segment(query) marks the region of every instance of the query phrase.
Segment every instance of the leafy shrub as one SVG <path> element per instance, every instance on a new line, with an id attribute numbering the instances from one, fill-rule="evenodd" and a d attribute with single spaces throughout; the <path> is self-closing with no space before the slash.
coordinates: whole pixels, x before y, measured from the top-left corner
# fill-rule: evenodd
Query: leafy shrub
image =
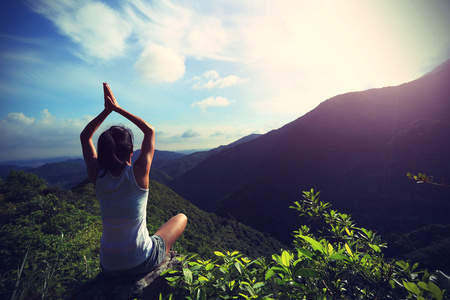
<path id="1" fill-rule="evenodd" d="M 237 252 L 215 252 L 216 259 L 203 260 L 192 257 L 183 259 L 182 270 L 172 270 L 165 274 L 174 287 L 187 290 L 189 295 L 187 299 L 406 299 L 443 299 L 448 293 L 440 288 L 426 270 L 417 271 L 417 264 L 412 265 L 408 262 L 384 259 L 382 251 L 386 246 L 374 232 L 356 226 L 349 215 L 330 210 L 331 204 L 319 201 L 319 194 L 312 190 L 303 194 L 304 199 L 291 207 L 300 212 L 300 216 L 306 216 L 310 221 L 328 224 L 314 233 L 305 225 L 294 233 L 295 250 L 282 250 L 280 254 L 274 254 L 268 264 L 263 257 L 252 261 Z"/>
<path id="2" fill-rule="evenodd" d="M 0 274 L 2 279 L 0 293 L 1 298 L 23 299 L 44 298 L 61 298 L 73 287 L 78 283 L 94 276 L 99 272 L 98 259 L 98 246 L 100 242 L 101 230 L 100 218 L 86 212 L 73 204 L 79 200 L 77 195 L 56 187 L 49 187 L 46 182 L 35 175 L 30 173 L 12 171 L 5 182 L 0 182 L 0 190 L 3 200 L 0 205 L 1 224 L 0 239 L 2 246 L 0 253 Z M 87 227 L 90 231 L 86 232 Z"/>

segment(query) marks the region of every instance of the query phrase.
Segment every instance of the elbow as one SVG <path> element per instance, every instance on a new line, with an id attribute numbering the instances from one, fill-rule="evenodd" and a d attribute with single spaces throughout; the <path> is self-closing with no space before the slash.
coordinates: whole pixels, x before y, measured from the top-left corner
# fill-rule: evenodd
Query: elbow
<path id="1" fill-rule="evenodd" d="M 153 135 L 155 134 L 155 130 L 153 126 L 147 123 L 146 126 L 147 124 L 146 128 L 147 127 L 144 132 L 146 134 Z"/>
<path id="2" fill-rule="evenodd" d="M 89 137 L 87 135 L 83 130 L 80 134 L 80 141 L 83 141 L 81 142 L 88 140 Z"/>
<path id="3" fill-rule="evenodd" d="M 83 144 L 83 142 L 87 142 L 92 139 L 92 134 L 89 132 L 85 130 L 83 130 L 80 134 L 80 140 Z"/>

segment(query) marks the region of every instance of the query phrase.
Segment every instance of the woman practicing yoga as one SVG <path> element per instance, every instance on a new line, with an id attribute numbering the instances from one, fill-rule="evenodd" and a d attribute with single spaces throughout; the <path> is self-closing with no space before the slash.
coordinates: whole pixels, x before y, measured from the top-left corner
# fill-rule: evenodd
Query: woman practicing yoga
<path id="1" fill-rule="evenodd" d="M 153 236 L 149 236 L 146 220 L 150 168 L 154 154 L 155 136 L 153 127 L 143 120 L 120 107 L 110 88 L 107 83 L 103 83 L 104 95 L 104 110 L 85 127 L 80 136 L 84 159 L 87 167 L 88 175 L 95 185 L 95 191 L 100 203 L 103 231 L 100 252 L 100 262 L 104 273 L 109 276 L 136 275 L 150 272 L 159 265 L 186 227 L 187 217 L 181 213 L 173 217 L 158 229 Z M 116 112 L 132 122 L 144 133 L 140 155 L 132 165 L 131 160 L 133 149 L 133 136 L 130 130 L 121 126 L 113 126 L 101 134 L 98 140 L 98 156 L 92 140 L 93 135 L 111 112 Z"/>

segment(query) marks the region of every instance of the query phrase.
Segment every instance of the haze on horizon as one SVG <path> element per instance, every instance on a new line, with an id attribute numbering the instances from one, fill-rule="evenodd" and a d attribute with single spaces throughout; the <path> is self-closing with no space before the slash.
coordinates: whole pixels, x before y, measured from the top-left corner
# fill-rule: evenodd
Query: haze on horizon
<path id="1" fill-rule="evenodd" d="M 450 1 L 336 1 L 170 1 L 119 0 L 109 1 L 87 0 L 21 0 L 6 2 L 0 16 L 0 85 L 1 92 L 0 137 L 0 161 L 45 157 L 82 155 L 78 136 L 85 125 L 103 109 L 102 82 L 109 82 L 121 106 L 147 120 L 157 131 L 156 146 L 158 150 L 207 149 L 230 143 L 250 133 L 264 133 L 282 126 L 310 111 L 321 102 L 341 93 L 397 85 L 416 79 L 450 58 L 450 38 L 448 34 Z M 122 122 L 134 131 L 138 149 L 141 136 L 138 129 L 116 115 L 106 120 L 105 126 Z"/>

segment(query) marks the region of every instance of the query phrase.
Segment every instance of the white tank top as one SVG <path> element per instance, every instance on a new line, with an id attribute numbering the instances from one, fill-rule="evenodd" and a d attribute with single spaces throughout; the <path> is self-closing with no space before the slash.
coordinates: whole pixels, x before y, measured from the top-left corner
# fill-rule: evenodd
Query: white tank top
<path id="1" fill-rule="evenodd" d="M 146 213 L 148 196 L 149 190 L 140 188 L 135 179 L 132 165 L 127 165 L 120 176 L 116 177 L 108 172 L 105 176 L 97 178 L 95 189 L 98 198 L 100 202 L 101 215 L 103 226 L 103 232 L 101 241 L 100 258 L 101 265 L 107 270 L 112 271 L 127 269 L 137 266 L 146 260 L 150 256 L 152 248 L 152 242 L 149 236 L 146 221 Z M 100 170 L 100 175 L 104 172 Z"/>

